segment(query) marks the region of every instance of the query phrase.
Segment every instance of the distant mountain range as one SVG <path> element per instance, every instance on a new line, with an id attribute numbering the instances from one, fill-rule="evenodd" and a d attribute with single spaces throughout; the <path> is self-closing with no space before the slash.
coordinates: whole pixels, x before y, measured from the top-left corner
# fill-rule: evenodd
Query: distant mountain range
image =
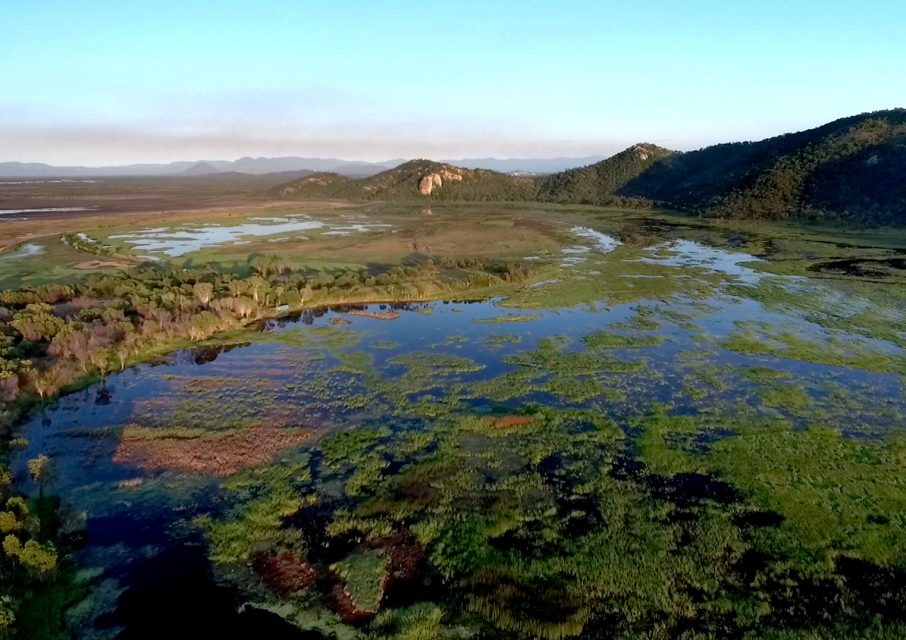
<path id="1" fill-rule="evenodd" d="M 331 158 L 287 157 L 272 158 L 258 157 L 245 157 L 234 161 L 206 160 L 192 162 L 186 161 L 161 164 L 139 164 L 98 167 L 74 166 L 55 166 L 38 163 L 0 162 L 0 177 L 15 178 L 121 177 L 203 175 L 232 172 L 258 175 L 272 173 L 307 171 L 327 171 L 349 176 L 370 176 L 400 164 L 404 160 L 394 160 L 376 163 L 343 160 Z"/>
<path id="2" fill-rule="evenodd" d="M 230 172 L 252 174 L 260 174 L 307 171 L 318 172 L 330 172 L 351 177 L 368 177 L 404 163 L 403 158 L 381 162 L 350 161 L 331 158 L 298 157 L 244 157 L 234 161 L 220 161 L 204 160 L 193 162 L 174 162 L 163 164 L 139 164 L 99 167 L 73 166 L 55 166 L 38 163 L 0 162 L 0 177 L 9 178 L 129 177 L 152 176 L 196 176 Z M 475 158 L 447 161 L 453 164 L 469 168 L 482 168 L 508 173 L 513 172 L 536 175 L 546 174 L 599 161 L 603 156 L 520 159 Z"/>
<path id="3" fill-rule="evenodd" d="M 371 163 L 319 158 L 291 157 L 126 165 L 117 167 L 56 167 L 40 164 L 0 163 L 0 178 L 60 178 L 114 176 L 218 176 L 224 178 L 280 173 L 292 174 L 293 180 L 274 188 L 274 194 L 296 198 L 333 198 L 367 200 L 524 201 L 640 207 L 662 207 L 706 216 L 754 219 L 809 219 L 906 224 L 906 109 L 892 109 L 843 118 L 814 129 L 751 142 L 726 143 L 681 153 L 643 142 L 610 157 L 531 159 L 474 158 L 443 162 L 419 160 Z"/>
<path id="4" fill-rule="evenodd" d="M 644 142 L 594 164 L 541 176 L 515 176 L 495 171 L 468 168 L 425 160 L 414 160 L 369 177 L 354 179 L 330 173 L 317 173 L 277 186 L 274 192 L 285 197 L 338 198 L 372 200 L 501 201 L 514 200 L 640 207 L 662 207 L 706 216 L 748 219 L 786 219 L 845 220 L 850 222 L 906 224 L 906 108 L 850 116 L 811 130 L 769 138 L 761 141 L 721 144 L 690 152 L 677 152 Z"/>

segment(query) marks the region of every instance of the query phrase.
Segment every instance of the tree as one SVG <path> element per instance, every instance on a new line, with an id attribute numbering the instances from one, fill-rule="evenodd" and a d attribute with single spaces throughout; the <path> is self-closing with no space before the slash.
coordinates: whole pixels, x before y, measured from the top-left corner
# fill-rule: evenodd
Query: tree
<path id="1" fill-rule="evenodd" d="M 204 311 L 193 317 L 191 324 L 188 329 L 189 338 L 194 341 L 203 340 L 217 331 L 220 325 L 220 320 L 216 315 L 209 311 Z"/>
<path id="2" fill-rule="evenodd" d="M 205 282 L 196 282 L 193 287 L 193 291 L 196 298 L 203 305 L 208 305 L 212 298 L 214 289 L 213 283 Z"/>
<path id="3" fill-rule="evenodd" d="M 239 297 L 248 290 L 248 284 L 243 280 L 239 279 L 235 279 L 228 282 L 228 288 L 232 297 Z"/>
<path id="4" fill-rule="evenodd" d="M 15 612 L 16 603 L 10 596 L 6 595 L 0 597 L 0 637 L 7 637 L 3 634 L 10 632 L 9 631 L 14 624 L 16 619 Z"/>
<path id="5" fill-rule="evenodd" d="M 44 577 L 56 568 L 57 555 L 53 545 L 42 545 L 35 540 L 30 539 L 23 545 L 17 536 L 9 533 L 2 542 L 2 547 L 7 557 L 17 560 L 24 566 Z"/>
<path id="6" fill-rule="evenodd" d="M 10 324 L 27 340 L 36 341 L 43 339 L 52 339 L 65 325 L 64 321 L 52 314 L 52 307 L 44 303 L 28 304 L 24 310 L 16 314 Z"/>
<path id="7" fill-rule="evenodd" d="M 110 351 L 106 347 L 98 346 L 91 349 L 89 353 L 89 359 L 92 364 L 98 371 L 105 378 L 109 370 Z"/>
<path id="8" fill-rule="evenodd" d="M 259 276 L 253 276 L 248 279 L 248 287 L 253 298 L 256 303 L 261 303 L 262 299 L 266 297 L 269 287 L 268 281 Z"/>
<path id="9" fill-rule="evenodd" d="M 132 352 L 132 340 L 127 338 L 120 342 L 118 344 L 115 350 L 115 353 L 120 365 L 120 371 L 125 370 L 125 364 Z"/>
<path id="10" fill-rule="evenodd" d="M 52 461 L 50 457 L 43 453 L 28 461 L 28 469 L 30 477 L 38 484 L 39 490 L 39 496 L 43 497 L 45 487 L 51 482 L 54 471 Z"/>
<path id="11" fill-rule="evenodd" d="M 52 365 L 42 369 L 30 369 L 26 375 L 31 386 L 43 402 L 48 396 L 56 394 L 60 386 L 60 377 L 58 369 Z"/>

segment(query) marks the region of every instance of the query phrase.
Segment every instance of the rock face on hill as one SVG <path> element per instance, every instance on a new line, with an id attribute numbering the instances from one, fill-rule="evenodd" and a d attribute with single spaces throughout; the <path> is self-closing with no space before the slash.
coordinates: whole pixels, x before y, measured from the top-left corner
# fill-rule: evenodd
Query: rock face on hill
<path id="1" fill-rule="evenodd" d="M 462 181 L 463 177 L 459 170 L 451 168 L 449 169 L 445 168 L 437 172 L 433 172 L 428 174 L 421 178 L 418 185 L 418 191 L 425 196 L 430 196 L 434 190 L 442 187 L 445 181 Z"/>
<path id="2" fill-rule="evenodd" d="M 662 207 L 706 216 L 751 219 L 777 219 L 844 220 L 853 222 L 906 224 L 906 108 L 847 117 L 817 128 L 758 141 L 722 144 L 690 152 L 678 152 L 642 142 L 596 164 L 539 177 L 514 176 L 487 170 L 472 170 L 426 160 L 413 160 L 371 177 L 354 180 L 331 174 L 317 174 L 280 186 L 277 192 L 282 196 L 381 200 L 522 201 L 640 207 Z"/>

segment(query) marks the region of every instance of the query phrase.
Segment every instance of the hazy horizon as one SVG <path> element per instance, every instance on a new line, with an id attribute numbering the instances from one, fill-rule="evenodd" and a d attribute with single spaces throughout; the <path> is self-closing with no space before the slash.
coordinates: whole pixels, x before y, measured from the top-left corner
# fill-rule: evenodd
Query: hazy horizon
<path id="1" fill-rule="evenodd" d="M 574 2 L 563 5 L 465 2 L 443 7 L 392 2 L 352 7 L 267 0 L 240 9 L 205 0 L 188 0 L 176 8 L 141 2 L 126 4 L 96 0 L 76 4 L 52 0 L 39 4 L 11 3 L 0 26 L 0 87 L 0 160 L 88 166 L 285 156 L 323 157 L 374 162 L 400 158 L 534 158 L 608 156 L 640 141 L 686 151 L 718 142 L 758 139 L 813 127 L 843 116 L 906 105 L 906 89 L 896 81 L 906 45 L 899 32 L 906 21 L 906 4 L 886 0 L 866 3 L 766 2 L 747 8 L 716 2 L 671 3 L 660 1 L 629 7 L 608 3 Z"/>

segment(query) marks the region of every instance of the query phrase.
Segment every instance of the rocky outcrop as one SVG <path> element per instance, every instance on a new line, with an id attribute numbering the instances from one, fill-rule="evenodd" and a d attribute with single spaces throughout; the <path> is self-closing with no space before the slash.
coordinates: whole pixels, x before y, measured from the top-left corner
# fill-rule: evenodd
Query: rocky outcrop
<path id="1" fill-rule="evenodd" d="M 452 169 L 446 168 L 441 169 L 441 170 L 427 174 L 421 178 L 418 185 L 418 189 L 421 194 L 425 196 L 431 195 L 433 191 L 442 187 L 445 179 L 447 182 L 454 181 L 461 181 L 463 178 L 462 174 Z"/>
<path id="2" fill-rule="evenodd" d="M 442 180 L 439 174 L 433 173 L 422 177 L 418 185 L 418 189 L 421 194 L 427 196 L 433 192 L 435 188 L 440 188 L 442 185 Z"/>

